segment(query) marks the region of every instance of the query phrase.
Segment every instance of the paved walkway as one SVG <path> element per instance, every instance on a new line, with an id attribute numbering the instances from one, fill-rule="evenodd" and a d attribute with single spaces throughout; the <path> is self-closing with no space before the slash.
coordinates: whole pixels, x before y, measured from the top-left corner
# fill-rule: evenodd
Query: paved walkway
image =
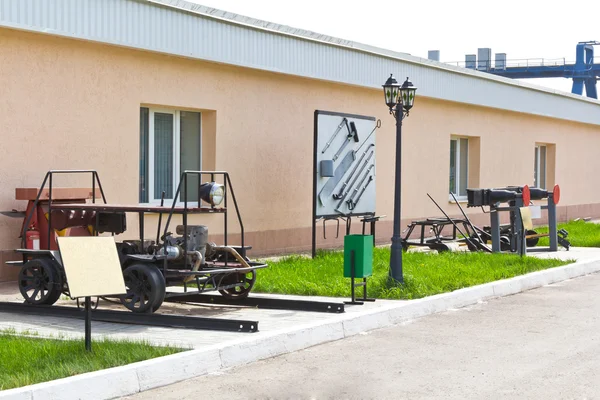
<path id="1" fill-rule="evenodd" d="M 92 323 L 92 337 L 109 337 L 115 339 L 142 339 L 158 345 L 172 345 L 188 348 L 201 348 L 214 344 L 224 344 L 246 338 L 260 338 L 278 331 L 309 323 L 316 323 L 337 320 L 341 314 L 284 310 L 275 310 L 228 306 L 188 304 L 164 303 L 157 313 L 184 315 L 214 318 L 221 318 L 258 321 L 259 333 L 246 333 L 200 330 L 192 330 L 97 322 Z M 0 329 L 14 328 L 19 332 L 35 331 L 41 337 L 54 337 L 77 338 L 84 337 L 84 321 L 66 318 L 44 317 L 0 312 Z M 24 302 L 18 290 L 17 285 L 13 283 L 0 283 L 0 301 Z M 378 300 L 374 302 L 368 302 L 361 306 L 345 306 L 345 315 L 358 313 L 371 309 L 377 309 L 399 301 L 385 300 Z M 256 294 L 252 297 L 279 297 L 291 299 L 329 300 L 339 303 L 350 298 L 338 298 L 261 295 Z M 107 303 L 101 299 L 99 308 L 127 311 L 122 305 Z M 75 306 L 76 302 L 72 300 L 59 300 L 56 305 Z"/>
<path id="2" fill-rule="evenodd" d="M 128 400 L 157 399 L 165 400 L 197 397 L 198 393 L 218 393 L 218 398 L 255 399 L 275 398 L 280 399 L 585 399 L 600 398 L 600 295 L 600 274 L 595 274 L 511 296 L 492 300 L 486 303 L 425 317 L 408 324 L 375 331 L 229 370 L 218 375 L 206 376 L 131 396 Z"/>

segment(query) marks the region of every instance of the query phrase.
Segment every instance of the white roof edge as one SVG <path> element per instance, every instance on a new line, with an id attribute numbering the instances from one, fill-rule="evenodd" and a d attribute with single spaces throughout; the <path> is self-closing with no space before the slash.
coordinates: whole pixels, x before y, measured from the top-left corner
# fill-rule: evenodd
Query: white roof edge
<path id="1" fill-rule="evenodd" d="M 600 126 L 600 101 L 494 75 L 341 39 L 245 17 L 181 0 L 36 0 L 0 0 L 0 27 L 75 39 L 253 69 L 365 88 L 378 89 L 390 72 L 402 71 L 400 78 L 410 76 L 420 89 L 420 96 L 442 100 Z"/>
<path id="2" fill-rule="evenodd" d="M 553 89 L 475 70 L 468 69 L 399 52 L 353 41 L 334 37 L 324 34 L 258 19 L 182 0 L 140 0 L 149 3 L 177 9 L 224 22 L 259 30 L 267 31 L 277 34 L 294 37 L 299 39 L 319 42 L 334 46 L 341 47 L 379 56 L 403 61 L 431 68 L 444 70 L 454 73 L 466 75 L 484 80 L 488 80 L 563 97 L 590 103 L 596 105 L 600 105 L 600 100 Z"/>

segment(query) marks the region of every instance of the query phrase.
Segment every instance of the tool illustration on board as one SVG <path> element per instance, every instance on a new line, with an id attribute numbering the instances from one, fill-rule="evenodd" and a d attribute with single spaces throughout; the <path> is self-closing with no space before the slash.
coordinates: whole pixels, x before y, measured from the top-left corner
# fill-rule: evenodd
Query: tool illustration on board
<path id="1" fill-rule="evenodd" d="M 351 180 L 354 176 L 354 180 L 348 189 L 353 185 L 358 176 L 362 170 L 355 176 L 356 169 L 360 166 L 362 161 L 367 153 L 370 149 L 370 148 L 375 146 L 374 144 L 370 144 L 367 148 L 363 153 L 353 169 L 348 176 L 347 180 L 343 184 L 338 193 L 333 194 L 334 199 L 338 200 L 344 197 L 347 193 L 345 190 Z M 369 155 L 363 167 L 364 168 L 374 153 L 373 150 Z M 358 152 L 354 151 L 355 155 Z"/>
<path id="2" fill-rule="evenodd" d="M 333 161 L 336 161 L 339 157 L 342 152 L 349 143 L 353 140 L 358 143 L 359 141 L 358 133 L 356 127 L 355 123 L 352 121 L 349 125 L 349 132 L 345 140 L 333 157 Z"/>
<path id="3" fill-rule="evenodd" d="M 328 196 L 332 193 L 334 189 L 341 180 L 345 174 L 352 164 L 355 159 L 355 153 L 352 151 L 347 153 L 335 170 L 333 177 L 330 177 L 319 193 L 318 196 L 320 204 L 324 204 L 323 199 Z"/>
<path id="4" fill-rule="evenodd" d="M 367 169 L 362 177 L 359 181 L 356 187 L 352 190 L 352 193 L 349 198 L 346 202 L 349 210 L 353 210 L 356 203 L 353 200 L 355 196 L 365 182 L 371 171 L 374 167 L 374 164 L 371 164 Z M 336 207 L 336 211 L 341 212 L 340 208 L 344 201 L 343 197 Z M 361 171 L 357 176 L 362 172 L 362 168 Z"/>
<path id="5" fill-rule="evenodd" d="M 369 139 L 376 130 L 381 127 L 381 121 L 382 120 L 378 119 L 376 125 L 369 134 L 364 140 L 362 144 L 356 149 L 356 153 L 357 152 L 367 143 Z M 370 144 L 373 146 L 376 144 L 372 143 Z"/>
<path id="6" fill-rule="evenodd" d="M 361 191 L 358 195 L 355 201 L 351 199 L 347 201 L 348 207 L 352 211 L 356 206 L 369 185 L 373 179 L 373 175 L 370 175 L 368 180 L 364 186 L 363 186 Z"/>
<path id="7" fill-rule="evenodd" d="M 348 132 L 350 132 L 350 128 L 348 125 L 348 121 L 346 117 L 344 117 L 341 122 L 338 126 L 333 134 L 327 142 L 321 153 L 324 154 L 326 151 L 330 146 L 344 125 L 346 125 Z"/>

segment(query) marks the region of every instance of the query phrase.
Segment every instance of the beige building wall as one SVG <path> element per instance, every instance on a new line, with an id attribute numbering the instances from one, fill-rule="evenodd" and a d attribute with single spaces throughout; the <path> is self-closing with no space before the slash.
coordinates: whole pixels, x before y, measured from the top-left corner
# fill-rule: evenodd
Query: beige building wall
<path id="1" fill-rule="evenodd" d="M 254 255 L 310 249 L 311 240 L 313 120 L 315 109 L 374 116 L 383 122 L 377 133 L 377 213 L 388 215 L 377 226 L 379 243 L 390 241 L 393 209 L 395 122 L 385 107 L 381 91 L 204 62 L 45 35 L 0 29 L 2 56 L 0 67 L 1 107 L 0 210 L 24 209 L 26 203 L 14 201 L 15 187 L 38 187 L 48 169 L 97 169 L 110 203 L 137 203 L 139 179 L 139 106 L 156 106 L 203 112 L 203 168 L 229 171 Z M 441 215 L 425 194 L 429 193 L 452 215 L 458 215 L 458 209 L 448 202 L 450 136 L 470 136 L 469 187 L 484 187 L 533 184 L 534 144 L 549 143 L 549 181 L 562 185 L 560 218 L 600 214 L 600 186 L 595 184 L 595 174 L 600 168 L 600 160 L 595 153 L 600 146 L 600 127 L 585 124 L 419 97 L 403 127 L 402 217 L 408 223 L 411 219 Z M 0 216 L 0 251 L 16 248 L 21 220 Z M 341 245 L 343 234 L 335 241 L 332 228 L 326 241 L 319 239 L 319 246 Z M 129 236 L 138 234 L 135 214 L 128 218 Z M 478 210 L 469 209 L 477 222 L 486 223 L 487 217 Z M 221 224 L 213 221 L 209 224 L 212 234 L 222 233 Z M 149 221 L 146 234 L 155 235 L 155 227 Z M 233 213 L 229 227 L 238 231 Z M 74 179 L 63 182 L 79 185 Z M 403 71 L 391 71 L 402 77 Z"/>

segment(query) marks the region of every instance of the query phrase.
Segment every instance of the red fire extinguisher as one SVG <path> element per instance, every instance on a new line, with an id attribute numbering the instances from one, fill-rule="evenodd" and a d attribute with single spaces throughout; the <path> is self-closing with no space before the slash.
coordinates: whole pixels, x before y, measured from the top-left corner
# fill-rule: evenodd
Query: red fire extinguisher
<path id="1" fill-rule="evenodd" d="M 34 226 L 32 226 L 26 233 L 26 247 L 27 249 L 38 250 L 40 249 L 40 235 L 39 231 L 36 230 Z"/>

